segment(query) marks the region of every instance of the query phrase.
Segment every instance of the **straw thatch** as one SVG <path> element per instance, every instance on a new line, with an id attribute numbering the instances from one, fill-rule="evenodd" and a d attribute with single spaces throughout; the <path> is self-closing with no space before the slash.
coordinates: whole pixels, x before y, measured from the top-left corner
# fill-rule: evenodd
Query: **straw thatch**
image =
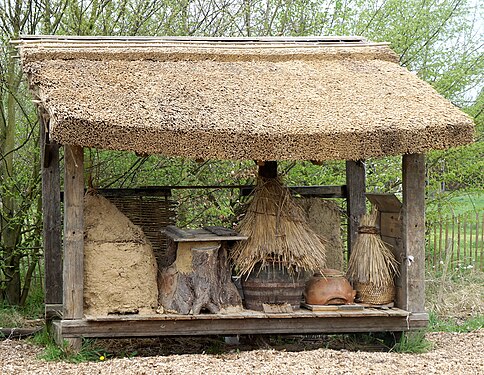
<path id="1" fill-rule="evenodd" d="M 396 55 L 385 44 L 374 44 L 355 39 L 348 42 L 321 41 L 292 39 L 286 42 L 277 39 L 255 42 L 224 42 L 211 39 L 195 40 L 149 39 L 127 39 L 123 41 L 98 40 L 44 40 L 28 39 L 18 42 L 23 68 L 29 77 L 33 93 L 50 116 L 51 139 L 61 143 L 108 149 L 130 150 L 145 154 L 160 154 L 198 158 L 276 160 L 299 160 L 354 159 L 409 153 L 423 153 L 431 149 L 443 149 L 472 142 L 473 122 L 418 77 L 399 66 Z"/>
<path id="2" fill-rule="evenodd" d="M 230 257 L 240 275 L 248 275 L 258 262 L 262 268 L 268 265 L 278 265 L 287 269 L 290 274 L 296 271 L 319 271 L 325 268 L 325 249 L 324 240 L 314 232 L 306 221 L 305 214 L 301 207 L 297 205 L 289 190 L 283 186 L 279 178 L 269 178 L 259 177 L 255 191 L 246 213 L 240 222 L 237 229 L 241 235 L 248 236 L 248 240 L 237 242 L 231 251 Z"/>
<path id="3" fill-rule="evenodd" d="M 371 213 L 363 215 L 360 221 L 360 227 L 357 239 L 350 256 L 347 273 L 347 277 L 351 282 L 356 283 L 371 284 L 378 288 L 382 288 L 387 285 L 393 285 L 395 276 L 398 272 L 398 264 L 393 254 L 386 244 L 382 240 L 377 231 L 376 225 L 378 213 L 377 209 L 373 209 Z"/>

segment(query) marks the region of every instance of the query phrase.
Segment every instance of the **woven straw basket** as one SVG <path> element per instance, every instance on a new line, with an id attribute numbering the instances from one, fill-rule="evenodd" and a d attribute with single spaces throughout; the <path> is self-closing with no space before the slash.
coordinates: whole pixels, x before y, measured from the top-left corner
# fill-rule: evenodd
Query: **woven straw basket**
<path id="1" fill-rule="evenodd" d="M 381 305 L 388 304 L 394 301 L 395 295 L 395 287 L 393 283 L 388 283 L 381 287 L 377 287 L 372 283 L 363 283 L 355 282 L 355 289 L 357 292 L 357 298 L 360 302 L 365 303 L 377 305 Z"/>

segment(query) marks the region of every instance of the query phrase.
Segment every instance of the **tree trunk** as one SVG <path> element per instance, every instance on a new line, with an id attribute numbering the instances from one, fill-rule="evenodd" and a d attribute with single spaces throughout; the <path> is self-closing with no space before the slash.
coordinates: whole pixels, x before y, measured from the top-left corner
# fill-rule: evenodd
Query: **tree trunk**
<path id="1" fill-rule="evenodd" d="M 19 304 L 20 300 L 21 287 L 20 272 L 20 255 L 17 251 L 16 247 L 18 240 L 21 223 L 15 223 L 15 198 L 9 190 L 8 194 L 4 194 L 2 201 L 3 207 L 1 231 L 1 239 L 3 250 L 3 258 L 5 261 L 5 268 L 4 270 L 6 285 L 4 293 L 7 303 L 14 305 Z M 7 117 L 3 131 L 4 142 L 2 151 L 3 161 L 1 176 L 3 181 L 7 181 L 11 179 L 14 174 L 13 165 L 13 157 L 15 145 L 16 105 L 14 94 L 15 90 L 16 75 L 15 62 L 13 58 L 14 51 L 10 49 L 7 62 L 7 83 L 8 87 L 7 98 Z M 5 188 L 10 190 L 7 182 Z"/>
<path id="2" fill-rule="evenodd" d="M 175 262 L 160 273 L 158 282 L 159 296 L 159 301 L 166 311 L 172 311 L 183 314 L 198 314 L 204 310 L 217 314 L 221 309 L 230 306 L 241 306 L 241 298 L 235 286 L 231 280 L 231 274 L 227 259 L 226 249 L 218 243 L 207 243 L 193 242 L 191 243 L 178 243 L 177 258 Z"/>

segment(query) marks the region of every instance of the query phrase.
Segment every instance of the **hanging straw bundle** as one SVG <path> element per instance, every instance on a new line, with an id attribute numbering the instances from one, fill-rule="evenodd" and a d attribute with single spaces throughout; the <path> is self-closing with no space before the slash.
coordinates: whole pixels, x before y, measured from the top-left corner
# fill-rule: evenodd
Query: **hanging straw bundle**
<path id="1" fill-rule="evenodd" d="M 395 296 L 394 277 L 398 272 L 398 264 L 392 252 L 380 237 L 376 224 L 378 213 L 377 209 L 373 209 L 371 213 L 362 216 L 359 229 L 359 233 L 353 249 L 350 256 L 347 274 L 348 279 L 352 282 L 355 289 L 357 290 L 360 301 L 373 304 L 386 304 L 392 302 Z"/>
<path id="2" fill-rule="evenodd" d="M 313 271 L 319 271 L 325 267 L 325 247 L 322 239 L 309 227 L 302 209 L 296 204 L 287 188 L 283 186 L 279 178 L 271 178 L 259 177 L 253 198 L 244 217 L 237 228 L 242 235 L 248 236 L 248 240 L 238 242 L 232 250 L 230 256 L 240 275 L 248 275 L 258 262 L 263 267 L 268 264 L 276 264 L 286 267 L 290 274 L 300 270 Z"/>

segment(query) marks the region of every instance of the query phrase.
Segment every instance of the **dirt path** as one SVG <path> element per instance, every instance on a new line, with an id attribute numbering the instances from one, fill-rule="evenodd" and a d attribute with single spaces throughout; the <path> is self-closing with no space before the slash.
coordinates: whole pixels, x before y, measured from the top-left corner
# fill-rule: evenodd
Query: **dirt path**
<path id="1" fill-rule="evenodd" d="M 449 333 L 430 333 L 427 338 L 435 344 L 434 349 L 427 353 L 418 355 L 380 352 L 354 352 L 343 350 L 320 349 L 298 352 L 275 350 L 255 350 L 213 355 L 207 354 L 190 354 L 113 359 L 102 362 L 93 362 L 77 364 L 58 362 L 46 362 L 36 358 L 41 349 L 21 341 L 7 340 L 0 342 L 0 374 L 117 374 L 204 374 L 332 374 L 422 374 L 426 375 L 437 374 L 470 374 L 477 375 L 484 374 L 484 330 L 465 334 Z"/>

